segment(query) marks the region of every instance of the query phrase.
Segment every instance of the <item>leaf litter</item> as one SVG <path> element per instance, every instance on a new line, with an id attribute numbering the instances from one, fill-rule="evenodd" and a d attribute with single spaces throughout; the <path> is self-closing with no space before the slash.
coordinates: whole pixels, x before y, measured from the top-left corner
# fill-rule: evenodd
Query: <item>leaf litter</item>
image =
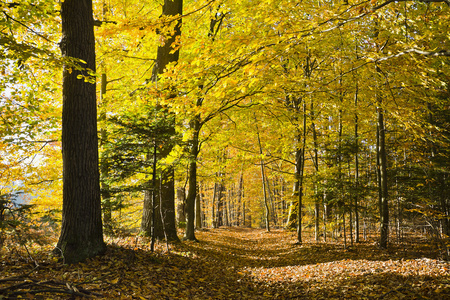
<path id="1" fill-rule="evenodd" d="M 3 253 L 0 268 L 0 299 L 72 299 L 95 298 L 118 299 L 450 299 L 450 263 L 438 259 L 434 253 L 431 245 L 414 243 L 392 244 L 389 250 L 380 250 L 372 240 L 357 244 L 344 250 L 342 244 L 335 242 L 326 243 L 309 240 L 300 246 L 295 244 L 295 233 L 282 230 L 265 231 L 257 229 L 239 228 L 200 229 L 196 234 L 200 242 L 185 242 L 167 245 L 162 242 L 157 243 L 155 252 L 150 252 L 149 241 L 143 238 L 126 238 L 110 240 L 107 253 L 83 263 L 72 265 L 65 265 L 50 255 L 51 247 L 38 247 L 28 256 L 21 253 L 19 249 Z"/>

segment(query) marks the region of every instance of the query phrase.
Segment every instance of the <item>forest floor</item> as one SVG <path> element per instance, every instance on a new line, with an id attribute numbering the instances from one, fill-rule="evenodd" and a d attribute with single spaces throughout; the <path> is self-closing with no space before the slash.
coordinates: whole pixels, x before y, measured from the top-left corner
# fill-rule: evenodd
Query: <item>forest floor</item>
<path id="1" fill-rule="evenodd" d="M 76 299 L 89 298 L 120 299 L 450 299 L 450 263 L 438 260 L 432 246 L 417 239 L 401 244 L 392 244 L 388 251 L 378 248 L 374 241 L 363 242 L 346 249 L 339 243 L 318 243 L 308 240 L 301 246 L 295 244 L 295 233 L 282 230 L 267 231 L 256 229 L 230 228 L 199 230 L 196 235 L 200 242 L 185 242 L 169 245 L 158 243 L 155 252 L 151 253 L 148 241 L 133 237 L 108 239 L 108 249 L 105 255 L 80 264 L 66 265 L 51 256 L 49 247 L 28 248 L 28 253 L 18 248 L 10 248 L 8 253 L 2 253 L 0 268 L 0 299 Z"/>

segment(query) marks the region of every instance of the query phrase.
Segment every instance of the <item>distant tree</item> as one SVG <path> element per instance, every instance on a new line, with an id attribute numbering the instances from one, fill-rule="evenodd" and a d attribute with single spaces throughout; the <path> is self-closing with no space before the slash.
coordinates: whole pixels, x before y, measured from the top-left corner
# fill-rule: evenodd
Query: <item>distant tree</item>
<path id="1" fill-rule="evenodd" d="M 63 56 L 69 60 L 76 59 L 76 63 L 65 64 L 63 75 L 63 99 L 62 132 L 63 176 L 63 205 L 61 234 L 55 252 L 60 254 L 66 263 L 76 263 L 102 253 L 107 249 L 103 240 L 98 160 L 97 115 L 96 106 L 96 89 L 95 80 L 92 76 L 95 71 L 95 55 L 94 24 L 92 9 L 92 0 L 67 0 L 61 3 L 62 37 L 60 45 Z"/>

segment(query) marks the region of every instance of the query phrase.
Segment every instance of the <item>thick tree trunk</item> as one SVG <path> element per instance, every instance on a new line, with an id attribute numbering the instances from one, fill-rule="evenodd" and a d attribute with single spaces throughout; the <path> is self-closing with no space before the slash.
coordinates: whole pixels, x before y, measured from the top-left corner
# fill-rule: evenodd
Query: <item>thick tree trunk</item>
<path id="1" fill-rule="evenodd" d="M 144 200 L 143 213 L 141 221 L 141 229 L 140 227 L 141 234 L 147 237 L 152 237 L 152 246 L 156 238 L 157 239 L 161 240 L 165 238 L 164 229 L 162 222 L 160 210 L 161 202 L 159 197 L 160 181 L 156 174 L 156 167 L 157 163 L 156 150 L 157 146 L 155 141 L 153 149 L 153 169 L 152 180 L 148 182 L 148 186 L 152 188 L 144 191 Z"/>
<path id="2" fill-rule="evenodd" d="M 62 146 L 63 166 L 63 205 L 61 234 L 55 252 L 61 255 L 66 263 L 76 263 L 105 252 L 106 248 L 103 238 L 98 158 L 97 116 L 96 89 L 95 80 L 87 69 L 95 73 L 95 45 L 93 25 L 92 0 L 79 1 L 67 0 L 61 3 L 62 37 L 60 45 L 63 56 L 77 58 L 87 63 L 80 66 L 87 70 L 78 71 L 68 65 L 64 66 L 63 78 Z M 80 75 L 89 78 L 89 81 L 76 78 Z"/>
<path id="3" fill-rule="evenodd" d="M 169 168 L 160 174 L 159 187 L 159 202 L 159 214 L 162 220 L 163 233 L 155 228 L 154 234 L 155 234 L 157 238 L 165 238 L 169 241 L 179 241 L 176 230 L 175 204 L 174 172 L 173 167 L 167 167 Z M 157 57 L 152 75 L 152 81 L 157 83 L 159 75 L 164 73 L 165 69 L 169 63 L 178 61 L 179 57 L 179 50 L 174 50 L 174 44 L 179 36 L 181 35 L 181 19 L 172 22 L 174 25 L 174 29 L 172 34 L 166 38 L 165 43 L 157 48 Z M 162 16 L 171 16 L 182 15 L 182 0 L 164 0 Z M 169 145 L 161 151 L 163 156 L 166 156 L 170 153 L 172 145 Z M 172 125 L 171 132 L 175 133 L 174 125 Z M 149 213 L 144 212 L 143 215 L 149 215 Z M 148 228 L 143 229 L 148 232 Z"/>
<path id="4" fill-rule="evenodd" d="M 160 209 L 159 213 L 161 218 L 161 222 L 163 227 L 163 234 L 162 236 L 159 231 L 156 235 L 157 238 L 166 238 L 167 241 L 177 242 L 179 239 L 177 235 L 176 225 L 175 208 L 175 203 L 174 172 L 173 168 L 169 168 L 169 169 L 161 174 L 160 187 L 159 185 L 160 197 Z"/>
<path id="5" fill-rule="evenodd" d="M 155 179 L 155 181 L 152 180 L 152 190 L 148 190 L 144 191 L 144 202 L 143 215 L 141 221 L 141 226 L 140 231 L 143 236 L 150 237 L 161 240 L 165 238 L 164 228 L 162 222 L 160 210 L 161 205 L 160 204 L 159 194 L 158 190 L 160 186 L 160 179 Z"/>
<path id="6" fill-rule="evenodd" d="M 149 190 L 145 190 L 144 192 L 143 213 L 141 220 L 140 232 L 145 236 L 150 237 L 152 233 L 152 215 L 153 207 L 152 198 L 152 194 L 154 191 Z"/>
<path id="7" fill-rule="evenodd" d="M 293 230 L 296 229 L 297 215 L 297 210 L 298 200 L 297 202 L 298 196 L 298 189 L 299 185 L 298 184 L 298 180 L 295 179 L 295 181 L 293 187 L 292 197 L 289 203 L 288 215 L 286 223 L 285 228 L 289 230 Z M 296 153 L 296 158 L 298 154 L 299 153 Z M 301 150 L 296 150 L 299 151 Z M 297 173 L 296 176 L 297 178 Z"/>
<path id="8" fill-rule="evenodd" d="M 186 201 L 185 188 L 183 187 L 178 187 L 176 192 L 176 196 L 178 204 L 177 209 L 177 220 L 178 224 L 185 224 L 186 220 L 186 214 L 185 216 L 186 208 Z"/>

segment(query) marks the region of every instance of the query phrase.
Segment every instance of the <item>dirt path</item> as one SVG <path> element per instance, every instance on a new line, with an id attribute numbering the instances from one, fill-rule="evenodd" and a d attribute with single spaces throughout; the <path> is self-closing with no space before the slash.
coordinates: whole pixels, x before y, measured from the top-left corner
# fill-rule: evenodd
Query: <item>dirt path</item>
<path id="1" fill-rule="evenodd" d="M 398 299 L 450 299 L 450 264 L 423 256 L 428 254 L 425 249 L 409 249 L 392 247 L 389 251 L 379 249 L 375 243 L 362 243 L 350 249 L 344 250 L 341 244 L 308 242 L 301 246 L 295 245 L 295 233 L 290 233 L 283 230 L 275 230 L 269 233 L 262 230 L 234 228 L 215 229 L 197 233 L 200 243 L 190 243 L 183 245 L 197 255 L 214 261 L 217 267 L 225 271 L 218 277 L 219 281 L 211 280 L 211 285 L 221 282 L 220 278 L 230 278 L 223 281 L 231 296 L 246 299 L 266 298 L 275 299 Z M 241 294 L 232 292 L 238 290 Z"/>
<path id="2" fill-rule="evenodd" d="M 133 237 L 114 241 L 121 245 L 109 245 L 107 254 L 82 264 L 68 266 L 53 260 L 45 249 L 34 254 L 40 266 L 29 273 L 32 268 L 26 259 L 9 255 L 1 264 L 0 297 L 21 291 L 29 298 L 41 294 L 37 291 L 44 289 L 45 284 L 61 291 L 46 294 L 42 299 L 70 299 L 70 293 L 75 296 L 88 295 L 96 297 L 101 294 L 107 299 L 450 299 L 450 264 L 428 257 L 426 248 L 393 248 L 389 251 L 382 251 L 372 243 L 363 243 L 345 252 L 340 244 L 306 243 L 302 246 L 295 245 L 295 234 L 278 229 L 269 233 L 262 230 L 234 228 L 201 230 L 196 233 L 199 242 L 185 242 L 171 246 L 167 253 L 165 244 L 158 244 L 156 253 L 149 252 L 149 244 Z M 24 273 L 28 275 L 14 281 L 2 281 L 1 278 L 17 276 Z M 27 289 L 23 288 L 23 282 L 28 282 Z M 11 287 L 22 285 L 22 289 Z"/>

